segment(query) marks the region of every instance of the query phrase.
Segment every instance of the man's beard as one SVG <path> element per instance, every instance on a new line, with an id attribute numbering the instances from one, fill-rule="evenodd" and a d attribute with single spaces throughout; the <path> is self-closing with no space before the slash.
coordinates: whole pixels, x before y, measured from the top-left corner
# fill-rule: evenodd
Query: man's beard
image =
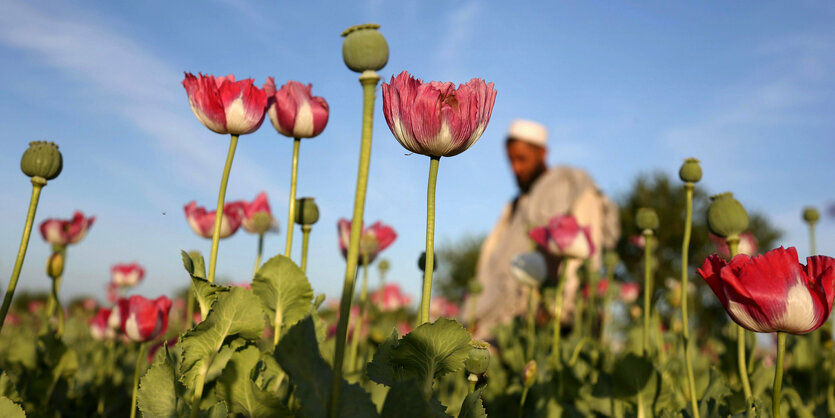
<path id="1" fill-rule="evenodd" d="M 546 165 L 543 163 L 539 165 L 528 179 L 524 181 L 517 177 L 517 184 L 519 188 L 520 195 L 527 194 L 530 190 L 536 181 L 547 169 Z"/>

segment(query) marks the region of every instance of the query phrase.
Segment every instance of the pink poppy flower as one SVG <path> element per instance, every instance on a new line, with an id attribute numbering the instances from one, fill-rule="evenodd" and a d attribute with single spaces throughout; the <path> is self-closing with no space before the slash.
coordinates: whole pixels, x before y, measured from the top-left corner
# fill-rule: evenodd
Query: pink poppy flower
<path id="1" fill-rule="evenodd" d="M 90 320 L 89 324 L 92 337 L 97 341 L 108 340 L 115 338 L 116 332 L 114 329 L 108 326 L 108 322 L 113 310 L 106 308 L 100 308 L 94 317 Z"/>
<path id="2" fill-rule="evenodd" d="M 166 331 L 168 324 L 168 316 L 171 305 L 171 301 L 165 296 L 161 296 L 154 300 L 151 300 L 138 295 L 134 295 L 129 298 L 121 298 L 118 302 L 118 319 L 120 323 L 120 329 L 131 341 L 138 342 L 144 342 L 152 340 L 161 335 Z M 108 320 L 112 321 L 113 314 Z"/>
<path id="3" fill-rule="evenodd" d="M 185 213 L 189 224 L 195 233 L 205 238 L 212 238 L 215 219 L 216 211 L 209 212 L 203 207 L 198 207 L 194 200 L 184 207 Z M 244 214 L 244 202 L 237 201 L 226 203 L 224 207 L 219 238 L 225 238 L 235 233 L 241 225 Z"/>
<path id="4" fill-rule="evenodd" d="M 378 306 L 380 310 L 385 312 L 394 311 L 407 307 L 411 302 L 411 298 L 407 295 L 403 293 L 398 285 L 394 283 L 391 283 L 384 286 L 383 288 L 376 291 L 371 294 L 370 299 L 372 304 Z"/>
<path id="5" fill-rule="evenodd" d="M 251 233 L 261 234 L 270 231 L 278 231 L 278 224 L 271 212 L 271 209 L 265 192 L 260 192 L 252 202 L 243 202 L 243 218 L 241 223 L 245 230 Z"/>
<path id="6" fill-rule="evenodd" d="M 44 240 L 53 245 L 60 245 L 64 246 L 76 243 L 83 239 L 95 220 L 95 216 L 86 219 L 82 212 L 76 211 L 72 219 L 67 220 L 59 219 L 47 219 L 40 224 L 40 231 Z"/>
<path id="7" fill-rule="evenodd" d="M 430 321 L 434 321 L 441 317 L 448 318 L 454 318 L 458 315 L 459 309 L 458 305 L 441 296 L 437 296 L 432 299 L 430 305 Z"/>
<path id="8" fill-rule="evenodd" d="M 620 298 L 624 303 L 629 304 L 634 303 L 638 298 L 640 294 L 641 290 L 640 285 L 634 282 L 625 282 L 620 285 Z"/>
<path id="9" fill-rule="evenodd" d="M 493 83 L 485 83 L 482 79 L 475 78 L 457 88 L 453 83 L 432 81 L 426 83 L 411 76 L 407 71 L 403 71 L 397 77 L 392 77 L 390 83 L 382 83 L 383 112 L 391 132 L 400 144 L 409 151 L 429 156 L 442 157 L 454 156 L 466 150 L 480 138 L 490 119 L 496 95 Z"/>
<path id="10" fill-rule="evenodd" d="M 304 85 L 296 81 L 289 81 L 277 90 L 273 77 L 268 77 L 263 88 L 268 98 L 267 113 L 275 129 L 282 135 L 295 138 L 309 138 L 317 136 L 323 131 L 327 124 L 329 116 L 329 106 L 324 98 L 312 95 L 312 84 Z"/>
<path id="11" fill-rule="evenodd" d="M 132 287 L 137 285 L 144 278 L 145 270 L 137 263 L 134 262 L 129 264 L 116 264 L 111 267 L 111 273 L 112 283 L 120 287 Z"/>
<path id="12" fill-rule="evenodd" d="M 220 134 L 242 135 L 251 133 L 257 130 L 263 122 L 267 101 L 265 93 L 260 89 L 254 86 L 252 79 L 236 81 L 233 75 L 218 77 L 200 74 L 196 77 L 190 73 L 185 73 L 185 78 L 182 83 L 186 90 L 191 108 L 198 120 L 211 130 Z"/>
<path id="13" fill-rule="evenodd" d="M 590 228 L 579 226 L 575 218 L 570 215 L 557 215 L 550 220 L 547 226 L 534 228 L 529 232 L 529 236 L 540 246 L 552 254 L 558 256 L 585 259 L 591 257 L 595 250 L 590 234 Z"/>
<path id="14" fill-rule="evenodd" d="M 792 247 L 786 249 L 780 247 L 759 256 L 738 255 L 728 262 L 715 254 L 707 258 L 698 272 L 710 286 L 731 318 L 739 325 L 751 331 L 767 333 L 779 331 L 795 334 L 805 334 L 815 330 L 825 323 L 830 314 L 835 296 L 835 259 L 825 256 L 807 257 L 807 265 L 799 264 L 796 249 Z"/>
<path id="15" fill-rule="evenodd" d="M 398 236 L 393 228 L 378 221 L 367 228 L 363 228 L 360 240 L 360 264 L 364 254 L 368 254 L 368 264 L 374 261 L 378 254 L 392 244 Z M 339 244 L 343 257 L 347 257 L 348 246 L 350 241 L 351 227 L 351 221 L 343 218 L 338 221 Z"/>

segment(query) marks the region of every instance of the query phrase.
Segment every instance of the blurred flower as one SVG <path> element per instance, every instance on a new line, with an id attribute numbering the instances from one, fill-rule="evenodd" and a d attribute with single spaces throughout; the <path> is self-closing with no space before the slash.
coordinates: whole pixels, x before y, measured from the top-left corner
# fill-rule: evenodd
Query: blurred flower
<path id="1" fill-rule="evenodd" d="M 30 315 L 37 315 L 39 311 L 43 309 L 44 305 L 44 301 L 40 300 L 33 300 L 28 303 L 27 308 L 28 311 Z"/>
<path id="2" fill-rule="evenodd" d="M 205 238 L 212 238 L 215 219 L 216 211 L 207 212 L 204 207 L 198 207 L 194 200 L 184 207 L 185 213 L 189 224 L 195 233 Z M 240 226 L 244 215 L 244 203 L 239 201 L 226 203 L 224 207 L 219 238 L 225 238 L 235 233 Z"/>
<path id="3" fill-rule="evenodd" d="M 758 246 L 757 241 L 753 234 L 749 232 L 740 233 L 739 235 L 738 253 L 752 256 L 757 254 Z M 725 258 L 730 258 L 730 250 L 725 238 L 720 237 L 710 232 L 709 237 L 715 247 L 718 254 Z"/>
<path id="4" fill-rule="evenodd" d="M 67 220 L 59 219 L 48 219 L 42 222 L 40 226 L 40 231 L 44 240 L 53 245 L 60 245 L 65 246 L 69 244 L 74 244 L 83 239 L 95 220 L 95 216 L 86 219 L 81 211 L 76 211 L 71 219 Z"/>
<path id="5" fill-rule="evenodd" d="M 239 135 L 252 133 L 258 129 L 263 121 L 267 102 L 267 97 L 262 90 L 254 86 L 252 79 L 236 81 L 233 75 L 218 77 L 200 74 L 196 77 L 190 73 L 185 73 L 185 78 L 182 83 L 186 90 L 191 108 L 198 120 L 211 130 L 220 134 L 226 134 Z"/>
<path id="6" fill-rule="evenodd" d="M 381 289 L 374 292 L 369 296 L 372 304 L 379 307 L 380 310 L 385 312 L 398 310 L 407 306 L 411 303 L 411 298 L 401 292 L 400 286 L 394 283 L 391 283 L 386 285 Z"/>
<path id="7" fill-rule="evenodd" d="M 13 312 L 9 312 L 3 321 L 4 325 L 8 325 L 15 326 L 20 324 L 21 320 L 20 321 L 20 316 L 16 314 Z"/>
<path id="8" fill-rule="evenodd" d="M 636 247 L 640 249 L 642 249 L 645 247 L 646 239 L 643 235 L 639 234 L 635 235 L 633 235 L 629 237 L 629 243 Z"/>
<path id="9" fill-rule="evenodd" d="M 361 264 L 363 255 L 368 253 L 368 263 L 373 262 L 377 255 L 393 243 L 397 237 L 397 235 L 393 228 L 378 221 L 367 228 L 363 228 L 360 240 L 360 250 L 359 255 Z M 339 243 L 340 249 L 344 257 L 347 257 L 348 246 L 350 241 L 351 227 L 351 221 L 342 217 L 338 222 Z"/>
<path id="10" fill-rule="evenodd" d="M 91 297 L 87 297 L 82 300 L 81 303 L 82 308 L 87 311 L 91 311 L 95 310 L 98 306 L 98 302 L 95 298 Z"/>
<path id="11" fill-rule="evenodd" d="M 195 326 L 202 322 L 202 316 L 200 312 L 194 312 L 192 316 L 193 323 Z"/>
<path id="12" fill-rule="evenodd" d="M 284 136 L 296 138 L 310 138 L 319 135 L 324 129 L 327 124 L 329 115 L 329 106 L 324 98 L 312 95 L 312 84 L 304 85 L 296 81 L 289 81 L 277 90 L 273 77 L 268 77 L 263 89 L 268 98 L 267 113 L 275 129 Z"/>
<path id="13" fill-rule="evenodd" d="M 166 331 L 168 323 L 168 316 L 171 305 L 171 301 L 165 296 L 161 296 L 154 300 L 151 300 L 139 295 L 134 295 L 129 298 L 123 298 L 119 299 L 118 304 L 120 327 L 122 331 L 131 341 L 138 342 L 144 342 L 152 340 Z"/>
<path id="14" fill-rule="evenodd" d="M 410 324 L 404 321 L 400 321 L 396 326 L 397 331 L 399 336 L 401 336 L 405 335 L 411 332 L 412 328 Z"/>
<path id="15" fill-rule="evenodd" d="M 607 279 L 602 279 L 598 281 L 596 288 L 597 288 L 597 297 L 601 297 L 605 296 L 607 292 L 609 287 L 609 283 Z M 589 298 L 589 286 L 587 285 L 583 287 L 582 294 L 584 298 Z"/>
<path id="16" fill-rule="evenodd" d="M 247 232 L 261 234 L 270 231 L 278 232 L 278 224 L 271 212 L 270 206 L 265 192 L 260 192 L 252 202 L 243 202 L 243 213 L 242 225 Z"/>
<path id="17" fill-rule="evenodd" d="M 112 304 L 116 304 L 120 296 L 120 288 L 115 282 L 109 281 L 106 286 L 107 298 L 108 303 Z"/>
<path id="18" fill-rule="evenodd" d="M 624 303 L 629 304 L 634 303 L 638 298 L 640 294 L 641 288 L 639 284 L 634 282 L 625 282 L 620 285 L 620 298 Z"/>
<path id="19" fill-rule="evenodd" d="M 92 336 L 96 341 L 109 340 L 115 338 L 116 332 L 114 329 L 108 326 L 108 322 L 113 310 L 106 308 L 100 308 L 94 317 L 89 321 L 90 331 Z"/>
<path id="20" fill-rule="evenodd" d="M 129 264 L 116 264 L 111 267 L 111 271 L 112 283 L 121 287 L 132 287 L 137 285 L 143 278 L 145 274 L 145 270 L 137 263 L 134 262 Z"/>
<path id="21" fill-rule="evenodd" d="M 557 215 L 550 220 L 547 226 L 533 228 L 528 235 L 539 245 L 554 255 L 559 256 L 583 259 L 589 258 L 594 253 L 595 248 L 590 236 L 590 232 L 589 227 L 580 227 L 574 217 L 570 215 Z"/>
<path id="22" fill-rule="evenodd" d="M 390 83 L 382 83 L 383 110 L 388 126 L 399 143 L 409 151 L 429 156 L 444 157 L 453 156 L 465 151 L 480 138 L 490 119 L 496 95 L 493 83 L 485 83 L 482 79 L 475 78 L 457 88 L 453 83 L 432 81 L 426 83 L 411 76 L 407 71 L 403 71 L 397 77 L 392 77 Z"/>
<path id="23" fill-rule="evenodd" d="M 441 296 L 437 296 L 432 298 L 430 306 L 430 321 L 434 321 L 441 317 L 448 318 L 454 318 L 458 315 L 459 309 L 458 305 Z"/>
<path id="24" fill-rule="evenodd" d="M 547 267 L 545 258 L 540 252 L 528 252 L 514 256 L 511 261 L 511 272 L 514 278 L 523 285 L 534 287 L 540 286 L 547 279 Z"/>
<path id="25" fill-rule="evenodd" d="M 795 247 L 786 248 L 780 247 L 759 256 L 736 255 L 729 263 L 715 254 L 707 258 L 698 272 L 710 286 L 731 318 L 739 325 L 751 331 L 768 333 L 778 331 L 796 334 L 807 334 L 825 323 L 831 312 L 835 290 L 835 259 L 824 256 L 807 257 L 807 265 L 800 265 Z"/>

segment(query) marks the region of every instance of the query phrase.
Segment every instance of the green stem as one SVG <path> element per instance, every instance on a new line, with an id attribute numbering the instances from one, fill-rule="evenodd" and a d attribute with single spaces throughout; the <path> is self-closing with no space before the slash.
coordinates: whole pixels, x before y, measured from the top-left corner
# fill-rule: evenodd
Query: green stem
<path id="1" fill-rule="evenodd" d="M 557 369 L 561 369 L 561 324 L 563 301 L 563 291 L 567 275 L 568 266 L 570 258 L 565 258 L 562 263 L 562 268 L 559 277 L 559 281 L 556 288 L 554 313 L 553 326 L 552 354 L 555 366 Z"/>
<path id="2" fill-rule="evenodd" d="M 19 249 L 13 271 L 2 306 L 0 309 L 0 331 L 1 331 L 7 314 L 10 307 L 26 253 L 31 232 L 37 207 L 41 190 L 46 185 L 46 181 L 40 177 L 34 177 L 31 181 L 33 185 L 32 193 Z"/>
<path id="3" fill-rule="evenodd" d="M 589 337 L 583 337 L 580 341 L 575 348 L 569 361 L 569 366 L 572 367 L 575 365 L 579 358 L 581 352 L 585 345 L 594 341 Z"/>
<path id="4" fill-rule="evenodd" d="M 476 374 L 470 373 L 467 378 L 468 382 L 468 394 L 472 394 L 475 390 L 475 387 L 478 381 L 478 378 Z"/>
<path id="5" fill-rule="evenodd" d="M 302 225 L 301 227 L 303 239 L 302 243 L 302 247 L 301 266 L 302 271 L 306 273 L 307 258 L 308 254 L 309 238 L 310 233 L 312 229 L 312 225 Z"/>
<path id="6" fill-rule="evenodd" d="M 217 259 L 217 255 L 224 208 L 226 190 L 229 176 L 238 140 L 238 135 L 231 135 L 230 144 L 220 186 L 213 233 L 208 278 L 209 283 L 214 283 Z"/>
<path id="7" fill-rule="evenodd" d="M 585 332 L 580 335 L 592 336 L 594 332 L 594 328 L 598 315 L 597 292 L 599 280 L 598 272 L 593 271 L 590 260 L 586 259 L 584 263 L 584 269 L 588 275 L 589 289 L 589 296 L 587 305 L 585 310 L 586 314 L 585 318 L 584 327 Z"/>
<path id="8" fill-rule="evenodd" d="M 136 413 L 137 394 L 139 382 L 141 368 L 143 364 L 143 359 L 147 347 L 147 343 L 141 343 L 138 351 L 134 375 L 130 417 L 134 418 Z"/>
<path id="9" fill-rule="evenodd" d="M 193 326 L 193 320 L 195 297 L 195 291 L 193 281 L 190 280 L 189 288 L 187 298 L 186 317 L 185 322 L 186 320 L 186 328 L 189 329 Z"/>
<path id="10" fill-rule="evenodd" d="M 201 399 L 202 401 L 202 394 L 204 387 L 205 381 L 210 363 L 205 363 L 201 369 L 196 379 L 194 392 L 192 400 L 192 410 L 191 408 L 190 418 L 197 418 L 199 414 Z"/>
<path id="11" fill-rule="evenodd" d="M 361 291 L 359 303 L 359 313 L 352 337 L 348 367 L 352 371 L 356 371 L 356 362 L 360 337 L 362 330 L 363 321 L 365 313 L 365 308 L 367 293 L 368 271 L 368 254 L 363 254 L 362 257 L 363 262 L 362 267 L 363 271 Z"/>
<path id="12" fill-rule="evenodd" d="M 521 397 L 520 404 L 519 417 L 522 418 L 524 415 L 524 406 L 526 401 L 527 395 L 529 388 L 524 386 L 523 391 Z"/>
<path id="13" fill-rule="evenodd" d="M 61 287 L 63 275 L 58 275 L 52 282 L 52 289 L 51 298 L 54 302 L 53 303 L 53 312 L 50 312 L 48 317 L 51 318 L 53 314 L 57 312 L 58 322 L 56 335 L 60 338 L 63 334 L 65 317 L 63 308 L 58 295 Z"/>
<path id="14" fill-rule="evenodd" d="M 651 256 L 652 234 L 653 236 L 652 230 L 647 229 L 643 233 L 645 243 L 644 250 L 644 310 L 643 314 L 644 316 L 642 347 L 642 355 L 647 354 L 650 344 L 650 314 L 652 290 Z"/>
<path id="15" fill-rule="evenodd" d="M 753 397 L 748 374 L 746 356 L 746 352 L 745 329 L 737 324 L 737 359 L 739 372 L 744 394 L 746 399 L 749 415 L 753 412 Z M 725 238 L 729 247 L 729 251 L 731 258 L 735 257 L 738 253 L 738 248 L 740 239 L 738 235 L 734 234 Z"/>
<path id="16" fill-rule="evenodd" d="M 380 77 L 375 71 L 367 70 L 359 77 L 364 93 L 363 108 L 362 137 L 356 189 L 350 239 L 348 250 L 345 277 L 340 306 L 340 314 L 335 342 L 334 367 L 329 405 L 329 418 L 336 418 L 339 414 L 339 400 L 342 377 L 348 321 L 354 288 L 360 237 L 361 233 L 369 169 L 372 137 L 375 89 Z"/>
<path id="17" fill-rule="evenodd" d="M 780 407 L 782 384 L 783 370 L 786 339 L 786 334 L 783 332 L 777 332 L 778 339 L 777 356 L 777 362 L 775 368 L 775 373 L 772 397 L 772 411 L 773 417 L 778 418 L 781 416 Z"/>
<path id="18" fill-rule="evenodd" d="M 533 360 L 536 336 L 535 331 L 535 294 L 536 290 L 532 285 L 529 289 L 528 307 L 527 318 L 527 345 L 526 360 L 528 361 Z"/>
<path id="19" fill-rule="evenodd" d="M 682 328 L 685 360 L 686 369 L 688 381 L 688 390 L 692 412 L 694 418 L 700 417 L 696 392 L 694 374 L 690 352 L 690 341 L 688 311 L 689 287 L 689 249 L 691 237 L 692 223 L 692 204 L 694 184 L 690 182 L 685 183 L 686 203 L 686 208 L 684 232 L 684 236 L 682 244 L 682 270 L 681 287 L 682 297 L 681 302 Z"/>
<path id="20" fill-rule="evenodd" d="M 426 233 L 426 255 L 423 286 L 419 319 L 419 324 L 427 323 L 429 320 L 431 293 L 434 265 L 434 237 L 435 215 L 435 195 L 437 176 L 440 157 L 431 156 L 427 192 L 427 210 Z"/>
<path id="21" fill-rule="evenodd" d="M 817 253 L 816 248 L 815 227 L 815 223 L 809 223 L 809 229 L 810 251 L 810 256 L 816 255 Z"/>
<path id="22" fill-rule="evenodd" d="M 293 238 L 293 228 L 295 217 L 296 193 L 297 186 L 298 166 L 299 153 L 301 138 L 294 138 L 292 164 L 289 205 L 289 211 L 287 225 L 287 232 L 285 248 L 285 256 L 290 258 Z"/>
<path id="23" fill-rule="evenodd" d="M 255 275 L 259 269 L 261 265 L 261 261 L 262 257 L 263 249 L 264 233 L 259 233 L 258 239 L 258 243 L 256 259 L 254 268 L 253 277 L 255 277 Z"/>

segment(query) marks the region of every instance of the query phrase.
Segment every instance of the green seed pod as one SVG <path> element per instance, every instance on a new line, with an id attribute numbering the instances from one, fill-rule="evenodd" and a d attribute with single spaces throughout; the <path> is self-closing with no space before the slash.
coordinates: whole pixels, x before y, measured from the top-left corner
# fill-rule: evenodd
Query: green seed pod
<path id="1" fill-rule="evenodd" d="M 483 291 L 483 287 L 480 282 L 479 282 L 474 278 L 469 281 L 468 286 L 469 293 L 474 294 L 479 294 Z"/>
<path id="2" fill-rule="evenodd" d="M 249 225 L 254 232 L 261 234 L 265 233 L 273 227 L 274 221 L 272 217 L 269 213 L 265 212 L 256 212 L 252 217 L 252 219 Z"/>
<path id="3" fill-rule="evenodd" d="M 483 341 L 477 340 L 471 340 L 471 349 L 465 362 L 465 368 L 468 373 L 479 375 L 484 374 L 488 369 L 490 357 L 489 344 Z"/>
<path id="4" fill-rule="evenodd" d="M 376 71 L 382 69 L 387 63 L 389 55 L 388 45 L 384 37 L 378 30 L 381 25 L 368 23 L 350 27 L 344 31 L 341 35 L 345 38 L 342 46 L 343 59 L 348 68 L 356 72 L 362 72 L 368 70 Z"/>
<path id="5" fill-rule="evenodd" d="M 702 177 L 702 172 L 701 168 L 699 164 L 699 160 L 695 158 L 686 158 L 684 164 L 680 167 L 679 175 L 682 181 L 689 183 L 695 183 L 699 181 Z"/>
<path id="6" fill-rule="evenodd" d="M 378 271 L 379 269 L 380 274 L 385 275 L 388 271 L 390 268 L 390 262 L 386 259 L 382 259 L 378 261 L 377 265 Z"/>
<path id="7" fill-rule="evenodd" d="M 370 258 L 374 254 L 378 252 L 379 248 L 379 242 L 375 236 L 371 234 L 365 234 L 360 237 L 359 252 L 360 255 L 368 254 Z"/>
<path id="8" fill-rule="evenodd" d="M 731 192 L 725 192 L 711 197 L 711 202 L 708 209 L 707 216 L 707 222 L 709 230 L 714 234 L 724 238 L 742 233 L 749 227 L 749 218 L 747 212 L 740 202 L 736 200 Z"/>
<path id="9" fill-rule="evenodd" d="M 422 252 L 418 260 L 418 266 L 421 271 L 425 271 L 426 259 L 426 253 Z M 436 271 L 438 267 L 438 261 L 437 257 L 433 257 L 433 271 Z"/>
<path id="10" fill-rule="evenodd" d="M 803 220 L 810 224 L 814 224 L 819 220 L 820 216 L 818 210 L 814 207 L 809 206 L 809 207 L 804 208 L 803 213 Z"/>
<path id="11" fill-rule="evenodd" d="M 59 252 L 53 252 L 51 256 L 48 258 L 46 266 L 46 272 L 49 277 L 54 280 L 62 275 L 64 267 L 64 258 L 63 253 Z"/>
<path id="12" fill-rule="evenodd" d="M 297 209 L 295 215 L 295 223 L 302 225 L 313 225 L 319 220 L 319 209 L 313 197 L 303 197 L 296 200 Z"/>
<path id="13" fill-rule="evenodd" d="M 21 159 L 21 169 L 28 177 L 40 177 L 46 180 L 51 180 L 57 177 L 62 171 L 62 156 L 57 145 L 51 142 L 41 141 L 34 141 L 29 143 L 29 148 L 25 151 Z"/>
<path id="14" fill-rule="evenodd" d="M 525 365 L 523 373 L 523 383 L 526 388 L 531 388 L 536 381 L 537 373 L 537 364 L 535 360 L 531 360 Z"/>
<path id="15" fill-rule="evenodd" d="M 656 230 L 659 226 L 659 220 L 657 214 L 654 209 L 650 208 L 639 208 L 636 215 L 636 225 L 639 229 L 644 230 Z"/>

